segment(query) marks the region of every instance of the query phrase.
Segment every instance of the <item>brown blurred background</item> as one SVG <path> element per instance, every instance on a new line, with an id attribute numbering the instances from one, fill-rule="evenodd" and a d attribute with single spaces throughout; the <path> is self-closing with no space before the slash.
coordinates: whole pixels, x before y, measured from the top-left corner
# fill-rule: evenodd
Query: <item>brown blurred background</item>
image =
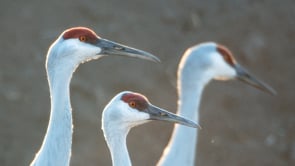
<path id="1" fill-rule="evenodd" d="M 177 107 L 176 82 L 176 72 L 179 59 L 186 48 L 204 41 L 216 41 L 229 47 L 239 62 L 257 76 L 274 87 L 278 91 L 278 96 L 272 96 L 236 81 L 210 83 L 204 92 L 200 110 L 200 123 L 203 128 L 199 133 L 199 144 L 197 154 L 197 165 L 210 166 L 279 166 L 295 165 L 295 95 L 294 90 L 295 76 L 294 72 L 295 58 L 295 0 L 270 0 L 266 1 L 246 0 L 213 0 L 209 1 L 193 0 L 160 0 L 156 1 L 116 0 L 96 1 L 98 0 L 68 1 L 53 0 L 45 1 L 1 0 L 0 5 L 1 30 L 0 51 L 0 165 L 9 166 L 28 165 L 41 145 L 48 124 L 50 105 L 48 86 L 44 65 L 46 53 L 49 46 L 64 29 L 75 26 L 84 26 L 92 28 L 102 37 L 151 52 L 162 60 L 162 64 L 156 64 L 146 61 L 128 58 L 108 57 L 81 65 L 74 75 L 71 85 L 71 100 L 73 109 L 74 129 L 71 165 L 111 165 L 111 159 L 101 131 L 101 111 L 110 99 L 117 93 L 123 90 L 131 90 L 145 94 L 154 104 L 175 112 Z M 161 122 L 154 122 L 133 129 L 128 138 L 129 151 L 134 165 L 149 166 L 155 165 L 168 141 L 173 125 Z"/>

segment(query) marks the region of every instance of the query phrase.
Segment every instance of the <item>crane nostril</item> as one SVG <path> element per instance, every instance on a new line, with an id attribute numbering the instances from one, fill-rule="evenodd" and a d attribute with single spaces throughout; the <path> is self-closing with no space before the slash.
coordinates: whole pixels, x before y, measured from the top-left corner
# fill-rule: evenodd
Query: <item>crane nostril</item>
<path id="1" fill-rule="evenodd" d="M 162 116 L 166 116 L 167 114 L 163 112 L 161 112 L 160 115 Z"/>
<path id="2" fill-rule="evenodd" d="M 117 46 L 112 47 L 117 50 L 125 50 L 125 48 L 123 47 Z"/>

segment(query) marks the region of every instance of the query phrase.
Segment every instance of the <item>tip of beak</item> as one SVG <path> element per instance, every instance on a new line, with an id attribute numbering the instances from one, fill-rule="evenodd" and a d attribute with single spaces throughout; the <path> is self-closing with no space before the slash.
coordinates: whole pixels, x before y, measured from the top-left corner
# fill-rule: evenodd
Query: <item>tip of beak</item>
<path id="1" fill-rule="evenodd" d="M 268 93 L 272 95 L 273 96 L 277 95 L 277 91 L 270 87 L 268 89 Z"/>
<path id="2" fill-rule="evenodd" d="M 161 63 L 161 60 L 157 57 L 155 57 L 155 62 L 157 63 Z"/>
<path id="3" fill-rule="evenodd" d="M 275 91 L 272 87 L 265 83 L 261 81 L 255 80 L 258 81 L 254 83 L 252 82 L 247 81 L 243 79 L 239 78 L 240 81 L 241 79 L 241 81 L 251 85 L 252 86 L 273 96 L 277 95 L 276 89 Z"/>
<path id="4" fill-rule="evenodd" d="M 152 54 L 147 52 L 143 52 L 143 54 L 141 51 L 141 54 L 138 54 L 132 55 L 138 58 L 148 60 L 156 63 L 160 63 L 161 61 L 158 57 Z"/>
<path id="5" fill-rule="evenodd" d="M 149 60 L 150 60 L 156 63 L 161 63 L 161 60 L 156 56 L 152 54 L 149 54 L 149 58 L 148 56 Z"/>
<path id="6" fill-rule="evenodd" d="M 201 130 L 203 128 L 197 123 L 193 122 L 193 125 L 192 123 L 191 127 L 196 128 Z"/>
<path id="7" fill-rule="evenodd" d="M 180 123 L 178 124 L 182 124 L 182 125 L 195 128 L 202 129 L 202 127 L 197 123 L 193 121 L 190 121 L 189 119 L 188 123 Z"/>
<path id="8" fill-rule="evenodd" d="M 237 76 L 238 80 L 239 80 L 250 85 L 267 93 L 273 95 L 273 96 L 277 94 L 277 92 L 270 86 L 262 81 L 258 79 L 257 79 L 245 69 L 238 64 L 236 64 L 235 67 L 237 74 Z"/>

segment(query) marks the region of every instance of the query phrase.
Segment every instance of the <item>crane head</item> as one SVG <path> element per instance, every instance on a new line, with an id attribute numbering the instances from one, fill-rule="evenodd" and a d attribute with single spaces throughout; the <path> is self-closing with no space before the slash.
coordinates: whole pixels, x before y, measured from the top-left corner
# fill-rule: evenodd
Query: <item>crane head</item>
<path id="1" fill-rule="evenodd" d="M 192 70 L 201 71 L 206 74 L 207 82 L 211 80 L 211 79 L 222 80 L 236 79 L 241 81 L 261 90 L 274 95 L 276 92 L 275 90 L 265 83 L 256 78 L 240 65 L 235 59 L 233 55 L 229 49 L 222 45 L 211 42 L 203 43 L 192 47 L 187 50 L 181 61 L 180 66 L 183 70 L 187 65 L 187 68 L 196 68 L 194 69 L 185 69 L 190 71 Z"/>
<path id="2" fill-rule="evenodd" d="M 78 65 L 81 63 L 102 57 L 102 56 L 115 55 L 133 57 L 139 58 L 156 62 L 161 61 L 157 57 L 147 52 L 133 48 L 101 38 L 95 32 L 88 28 L 82 27 L 76 27 L 65 30 L 51 46 L 48 52 L 47 59 L 47 65 L 57 64 L 57 61 L 66 61 L 76 64 L 74 65 Z"/>
<path id="3" fill-rule="evenodd" d="M 118 128 L 123 127 L 129 129 L 133 127 L 147 122 L 151 120 L 156 120 L 167 121 L 184 125 L 195 128 L 199 126 L 192 121 L 180 116 L 176 115 L 165 110 L 155 106 L 150 103 L 146 97 L 138 93 L 131 92 L 127 91 L 124 91 L 115 96 L 105 108 L 102 117 L 103 129 L 107 127 L 114 126 L 111 128 Z"/>

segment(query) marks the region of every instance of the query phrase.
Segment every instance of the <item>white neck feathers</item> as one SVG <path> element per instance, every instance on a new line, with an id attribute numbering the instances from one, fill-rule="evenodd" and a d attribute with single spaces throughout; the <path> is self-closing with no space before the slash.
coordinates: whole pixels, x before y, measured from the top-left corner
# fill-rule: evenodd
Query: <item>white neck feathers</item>
<path id="1" fill-rule="evenodd" d="M 126 142 L 126 138 L 129 132 L 129 128 L 123 125 L 124 126 L 117 124 L 113 125 L 103 124 L 103 129 L 105 138 L 111 154 L 112 160 L 112 165 L 115 166 L 130 166 L 132 165 L 131 162 L 127 147 Z"/>
<path id="2" fill-rule="evenodd" d="M 157 165 L 160 166 L 177 166 L 181 165 L 192 166 L 194 165 L 195 156 L 196 156 L 195 151 L 197 143 L 197 129 L 187 127 L 181 125 L 175 124 L 174 130 L 169 142 L 164 151 Z M 189 117 L 198 124 L 199 122 L 199 106 L 202 93 L 204 88 L 210 79 L 204 79 L 206 78 L 210 78 L 205 76 L 203 72 L 194 71 L 192 75 L 179 75 L 178 86 L 178 92 L 179 96 L 178 105 L 178 110 L 177 114 L 185 117 Z"/>
<path id="3" fill-rule="evenodd" d="M 72 114 L 70 100 L 70 89 L 69 91 L 70 82 L 75 66 L 66 64 L 61 67 L 47 70 L 49 85 L 50 86 L 51 108 L 50 118 L 46 134 L 42 144 L 41 148 L 37 154 L 31 165 L 42 166 L 49 166 L 53 165 L 60 166 L 58 165 L 64 166 L 69 165 L 70 161 L 71 152 L 72 136 Z"/>

